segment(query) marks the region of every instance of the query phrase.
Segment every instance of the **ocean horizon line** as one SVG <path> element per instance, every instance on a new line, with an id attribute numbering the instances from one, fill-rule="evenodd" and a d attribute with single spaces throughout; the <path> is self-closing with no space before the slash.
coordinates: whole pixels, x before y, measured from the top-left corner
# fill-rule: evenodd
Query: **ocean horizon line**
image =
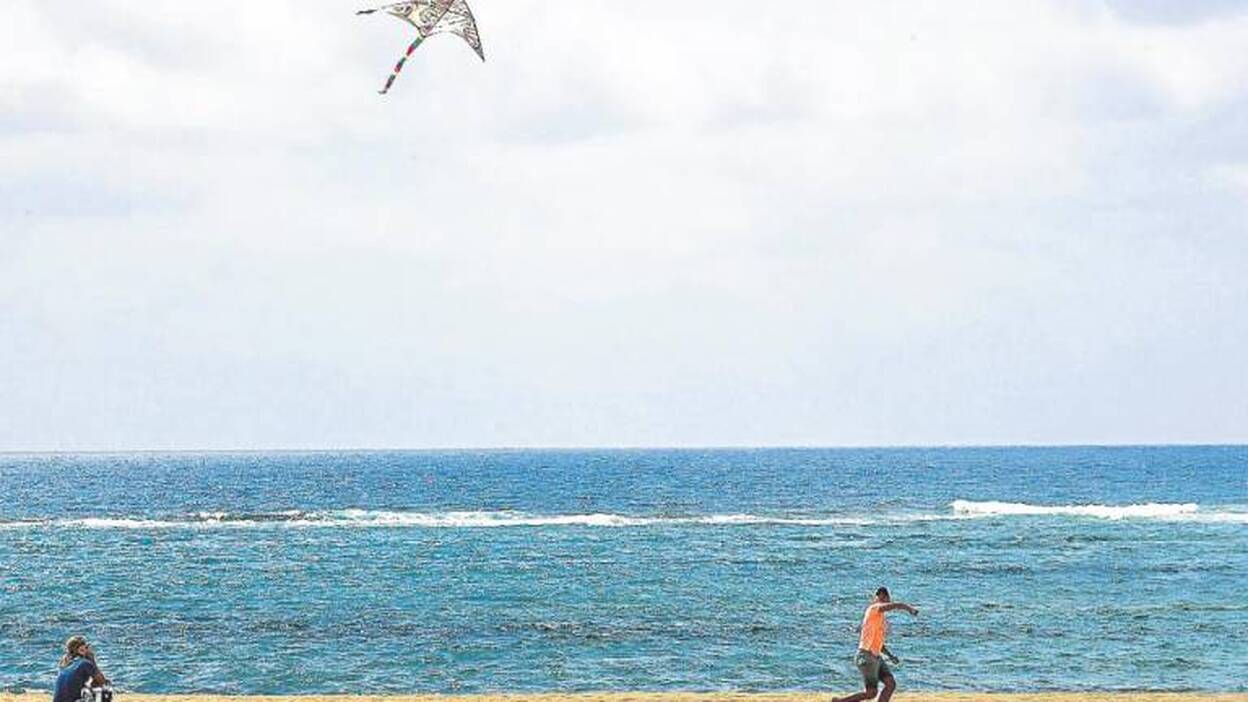
<path id="1" fill-rule="evenodd" d="M 424 453 L 433 454 L 460 453 L 510 453 L 531 452 L 535 453 L 616 452 L 668 452 L 835 451 L 975 449 L 1083 449 L 1248 448 L 1247 441 L 1242 443 L 1171 442 L 1151 443 L 1020 443 L 854 444 L 829 445 L 817 444 L 629 445 L 523 445 L 396 447 L 320 447 L 194 448 L 19 449 L 0 449 L 0 456 L 30 456 L 51 455 L 74 456 L 109 455 L 189 455 L 342 454 Z"/>

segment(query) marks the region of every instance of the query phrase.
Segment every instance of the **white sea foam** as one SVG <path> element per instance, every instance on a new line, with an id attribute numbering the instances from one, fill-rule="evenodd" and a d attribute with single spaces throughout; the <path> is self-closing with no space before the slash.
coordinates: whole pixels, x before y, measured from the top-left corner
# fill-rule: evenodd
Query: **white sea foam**
<path id="1" fill-rule="evenodd" d="M 179 528 L 194 524 L 194 522 L 184 522 L 137 518 L 111 517 L 61 520 L 48 522 L 47 525 L 65 527 L 76 527 L 92 529 L 154 529 Z"/>
<path id="2" fill-rule="evenodd" d="M 177 517 L 107 516 L 64 519 L 22 519 L 0 522 L 0 530 L 43 528 L 120 529 L 152 530 L 175 529 L 307 528 L 413 528 L 444 529 L 566 527 L 632 528 L 674 526 L 736 527 L 767 526 L 860 526 L 1026 516 L 1086 517 L 1109 520 L 1142 519 L 1170 521 L 1248 524 L 1248 507 L 1204 509 L 1193 503 L 1154 503 L 1120 506 L 1098 505 L 1040 505 L 1006 502 L 955 500 L 949 512 L 931 513 L 897 512 L 872 515 L 760 515 L 737 513 L 703 515 L 644 516 L 598 513 L 543 515 L 508 510 L 427 512 L 353 509 L 308 512 L 292 511 L 257 513 L 201 512 Z"/>
<path id="3" fill-rule="evenodd" d="M 311 524 L 347 526 L 413 526 L 433 528 L 483 528 L 561 526 L 622 527 L 639 527 L 673 525 L 801 525 L 868 524 L 869 520 L 850 518 L 819 518 L 763 516 L 746 514 L 729 514 L 694 516 L 631 516 L 608 513 L 598 513 L 555 515 L 536 515 L 511 511 L 480 511 L 428 513 L 354 510 L 343 510 L 312 515 L 304 523 Z"/>
<path id="4" fill-rule="evenodd" d="M 851 525 L 865 525 L 875 523 L 875 520 L 851 517 L 780 517 L 742 514 L 727 514 L 723 515 L 711 515 L 702 517 L 680 518 L 664 520 L 670 522 L 715 525 L 789 525 L 812 526 Z"/>
<path id="5" fill-rule="evenodd" d="M 11 530 L 29 528 L 41 526 L 47 526 L 48 520 L 14 520 L 12 521 L 0 521 L 0 530 Z"/>
<path id="6" fill-rule="evenodd" d="M 315 526 L 402 527 L 406 526 L 432 528 L 478 528 L 560 526 L 595 526 L 618 527 L 645 525 L 650 520 L 619 515 L 598 513 L 561 515 L 534 515 L 511 511 L 466 511 L 431 513 L 362 510 L 352 509 L 329 512 L 313 513 L 295 523 L 302 525 Z"/>
<path id="7" fill-rule="evenodd" d="M 954 514 L 969 518 L 1007 517 L 1014 516 L 1063 516 L 1086 517 L 1112 520 L 1135 519 L 1146 519 L 1168 521 L 1213 522 L 1248 523 L 1248 512 L 1231 510 L 1202 510 L 1196 503 L 1149 503 L 1118 506 L 1094 504 L 1062 505 L 1041 505 L 1008 502 L 955 500 L 950 505 Z"/>
<path id="8" fill-rule="evenodd" d="M 851 517 L 786 517 L 743 514 L 726 514 L 687 516 L 633 516 L 609 513 L 542 515 L 513 511 L 472 511 L 422 512 L 346 509 L 315 512 L 294 511 L 256 514 L 234 514 L 226 512 L 201 512 L 181 518 L 160 518 L 113 516 L 50 520 L 27 520 L 0 522 L 0 527 L 9 529 L 47 527 L 95 529 L 218 529 L 260 527 L 320 528 L 509 528 L 521 527 L 646 527 L 680 525 L 728 526 L 779 525 L 819 526 L 832 525 L 864 525 L 876 522 L 870 519 Z"/>

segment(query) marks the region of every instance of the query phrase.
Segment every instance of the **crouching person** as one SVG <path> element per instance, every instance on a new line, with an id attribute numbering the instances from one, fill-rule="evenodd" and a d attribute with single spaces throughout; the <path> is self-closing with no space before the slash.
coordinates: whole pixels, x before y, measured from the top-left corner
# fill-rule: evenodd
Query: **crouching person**
<path id="1" fill-rule="evenodd" d="M 55 683 L 53 702 L 78 702 L 83 690 L 89 684 L 93 686 L 109 685 L 109 681 L 100 670 L 95 661 L 95 655 L 84 636 L 74 636 L 66 641 L 64 654 L 59 663 L 60 670 Z"/>

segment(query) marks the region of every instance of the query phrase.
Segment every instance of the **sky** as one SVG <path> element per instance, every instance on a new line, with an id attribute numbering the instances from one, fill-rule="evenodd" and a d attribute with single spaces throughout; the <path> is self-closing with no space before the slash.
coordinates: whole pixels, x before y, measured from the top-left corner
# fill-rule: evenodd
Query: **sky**
<path id="1" fill-rule="evenodd" d="M 1248 443 L 1248 4 L 1226 1 L 887 2 L 696 0 L 473 0 L 487 62 L 452 35 L 426 41 L 386 97 L 376 92 L 413 35 L 410 26 L 346 0 L 98 1 L 71 4 L 8 0 L 0 37 L 0 451 L 478 447 Z"/>

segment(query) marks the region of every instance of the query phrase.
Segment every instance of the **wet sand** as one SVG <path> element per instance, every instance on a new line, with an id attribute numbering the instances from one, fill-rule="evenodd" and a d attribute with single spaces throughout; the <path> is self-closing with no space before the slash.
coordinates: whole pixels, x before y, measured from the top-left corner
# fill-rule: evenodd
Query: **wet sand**
<path id="1" fill-rule="evenodd" d="M 203 694 L 161 695 L 117 693 L 116 702 L 828 702 L 834 694 L 844 695 L 853 691 L 847 690 L 834 693 L 799 692 L 787 693 L 676 692 L 664 693 L 601 692 L 569 694 L 557 693 L 467 695 L 358 695 L 236 696 Z M 1085 702 L 1089 700 L 1123 702 L 1248 702 L 1248 693 L 1220 693 L 1198 692 L 1170 693 L 1135 692 L 1094 692 L 993 693 L 977 692 L 912 692 L 902 689 L 892 698 L 897 702 Z M 48 702 L 51 693 L 0 693 L 0 702 Z"/>

